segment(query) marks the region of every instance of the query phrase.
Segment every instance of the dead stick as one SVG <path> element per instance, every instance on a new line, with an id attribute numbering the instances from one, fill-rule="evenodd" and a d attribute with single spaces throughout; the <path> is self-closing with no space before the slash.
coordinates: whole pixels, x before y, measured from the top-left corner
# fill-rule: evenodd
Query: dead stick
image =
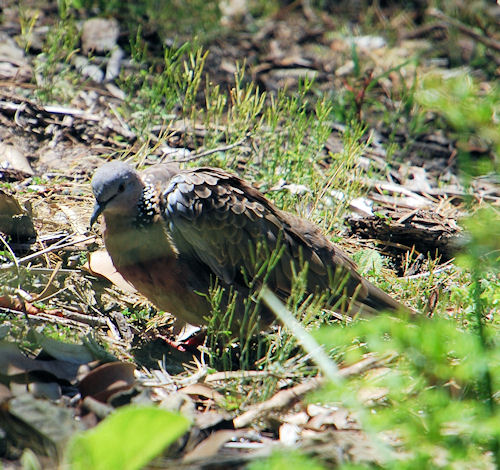
<path id="1" fill-rule="evenodd" d="M 500 42 L 486 36 L 484 36 L 476 32 L 471 28 L 467 26 L 461 22 L 453 18 L 449 17 L 439 10 L 432 8 L 429 12 L 430 15 L 435 17 L 455 27 L 463 33 L 469 36 L 478 41 L 497 52 L 500 52 Z"/>
<path id="2" fill-rule="evenodd" d="M 274 410 L 281 409 L 295 402 L 302 396 L 321 387 L 327 383 L 326 378 L 317 376 L 288 389 L 279 392 L 270 399 L 257 405 L 244 413 L 233 420 L 234 427 L 237 429 L 245 427 L 267 412 Z M 379 363 L 380 359 L 373 357 L 368 357 L 348 367 L 339 370 L 338 372 L 343 378 L 359 374 L 373 367 Z"/>
<path id="3" fill-rule="evenodd" d="M 239 146 L 243 144 L 246 138 L 244 138 L 234 143 L 212 149 L 210 149 L 183 159 L 175 160 L 176 163 L 183 163 L 193 161 L 218 152 L 223 152 Z"/>
<path id="4" fill-rule="evenodd" d="M 70 241 L 71 242 L 63 243 L 58 245 L 56 244 L 37 252 L 22 258 L 18 259 L 19 264 L 29 261 L 50 252 L 87 241 L 96 238 L 95 234 L 82 239 Z M 6 264 L 0 265 L 0 270 L 4 270 L 12 268 L 15 265 L 12 263 L 8 263 Z"/>

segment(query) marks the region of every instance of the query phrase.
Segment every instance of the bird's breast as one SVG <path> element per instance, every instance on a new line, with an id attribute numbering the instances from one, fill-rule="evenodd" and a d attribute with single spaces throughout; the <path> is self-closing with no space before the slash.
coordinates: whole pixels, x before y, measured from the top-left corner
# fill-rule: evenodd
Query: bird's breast
<path id="1" fill-rule="evenodd" d="M 118 231 L 106 229 L 104 236 L 106 247 L 117 271 L 141 293 L 160 309 L 169 312 L 184 321 L 196 325 L 203 324 L 203 317 L 210 313 L 210 308 L 205 297 L 201 295 L 196 291 L 206 291 L 209 284 L 209 279 L 199 267 L 195 266 L 196 262 L 189 263 L 180 259 L 168 235 L 161 225 L 141 229 L 130 227 L 123 227 Z"/>
<path id="2" fill-rule="evenodd" d="M 115 266 L 122 276 L 134 285 L 137 290 L 151 301 L 157 308 L 171 313 L 183 321 L 196 325 L 204 324 L 203 317 L 210 313 L 210 307 L 205 297 L 201 295 L 194 289 L 192 284 L 193 278 L 188 275 L 189 271 L 180 266 L 176 257 L 167 257 L 150 259 L 147 263 L 137 263 L 130 265 Z"/>

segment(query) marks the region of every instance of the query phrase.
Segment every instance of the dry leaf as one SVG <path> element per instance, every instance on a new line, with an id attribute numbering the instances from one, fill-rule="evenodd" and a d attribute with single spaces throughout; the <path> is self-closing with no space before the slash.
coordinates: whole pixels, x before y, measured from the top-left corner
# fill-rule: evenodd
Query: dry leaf
<path id="1" fill-rule="evenodd" d="M 100 251 L 93 252 L 89 254 L 87 263 L 81 268 L 95 275 L 103 277 L 107 279 L 119 288 L 125 292 L 132 293 L 136 293 L 135 288 L 122 277 L 116 270 L 107 251 L 105 250 L 98 250 Z"/>
<path id="2" fill-rule="evenodd" d="M 212 400 L 216 403 L 221 405 L 225 404 L 226 401 L 223 395 L 204 384 L 194 384 L 183 388 L 178 391 L 188 395 L 195 395 Z"/>
<path id="3" fill-rule="evenodd" d="M 133 363 L 117 362 L 113 362 L 99 366 L 84 377 L 79 384 L 79 388 L 82 398 L 89 396 L 105 404 L 110 396 L 118 392 L 131 388 L 135 382 L 135 374 L 134 376 L 135 367 Z"/>
<path id="4" fill-rule="evenodd" d="M 36 232 L 31 218 L 28 213 L 24 210 L 14 196 L 8 194 L 1 190 L 0 191 L 0 231 L 9 236 L 15 241 L 34 239 L 36 236 Z"/>
<path id="5" fill-rule="evenodd" d="M 24 154 L 16 147 L 12 145 L 1 143 L 0 146 L 0 167 L 4 169 L 10 169 L 22 172 L 26 175 L 33 176 L 34 172 L 30 165 L 28 160 Z"/>
<path id="6" fill-rule="evenodd" d="M 183 459 L 184 462 L 190 462 L 207 458 L 216 455 L 224 444 L 241 434 L 241 432 L 232 430 L 221 430 L 212 434 L 206 439 L 199 444 L 191 451 L 186 454 Z"/>

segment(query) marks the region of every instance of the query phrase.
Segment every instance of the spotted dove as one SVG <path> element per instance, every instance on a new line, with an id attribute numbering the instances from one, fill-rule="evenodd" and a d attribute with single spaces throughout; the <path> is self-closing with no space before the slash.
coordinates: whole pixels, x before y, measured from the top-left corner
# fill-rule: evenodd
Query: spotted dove
<path id="1" fill-rule="evenodd" d="M 114 161 L 103 165 L 95 173 L 91 182 L 96 201 L 91 226 L 102 213 L 105 222 L 104 237 L 105 245 L 118 272 L 159 308 L 171 313 L 181 320 L 196 325 L 205 324 L 210 311 L 209 290 L 217 282 L 227 292 L 222 302 L 228 302 L 232 291 L 235 295 L 235 316 L 243 315 L 245 299 L 263 280 L 281 299 L 286 300 L 291 293 L 294 277 L 305 268 L 305 294 L 326 294 L 326 306 L 342 307 L 350 313 L 407 310 L 383 291 L 371 284 L 358 273 L 355 265 L 344 252 L 329 241 L 314 224 L 279 209 L 261 193 L 242 179 L 223 170 L 214 168 L 180 169 L 175 164 L 155 165 L 140 174 L 124 162 Z M 261 327 L 272 321 L 272 314 L 262 305 L 260 309 Z"/>

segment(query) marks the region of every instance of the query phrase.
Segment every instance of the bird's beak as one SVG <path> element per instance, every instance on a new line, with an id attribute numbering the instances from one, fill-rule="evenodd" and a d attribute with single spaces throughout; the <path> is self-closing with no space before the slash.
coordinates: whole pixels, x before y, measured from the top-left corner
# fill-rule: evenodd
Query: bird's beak
<path id="1" fill-rule="evenodd" d="M 93 226 L 99 216 L 103 211 L 105 207 L 105 203 L 101 204 L 97 201 L 96 200 L 93 213 L 90 219 L 90 228 Z"/>

